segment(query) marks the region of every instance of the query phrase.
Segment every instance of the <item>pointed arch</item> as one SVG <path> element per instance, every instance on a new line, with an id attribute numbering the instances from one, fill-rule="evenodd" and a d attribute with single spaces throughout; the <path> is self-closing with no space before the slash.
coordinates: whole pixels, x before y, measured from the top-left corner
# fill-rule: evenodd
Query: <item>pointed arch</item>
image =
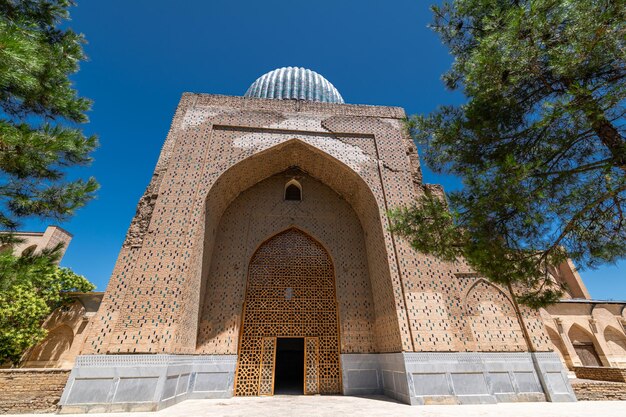
<path id="1" fill-rule="evenodd" d="M 237 162 L 220 173 L 208 192 L 205 201 L 206 210 L 215 217 L 220 217 L 224 210 L 240 193 L 266 178 L 295 166 L 329 186 L 350 203 L 361 218 L 366 216 L 374 207 L 380 214 L 375 196 L 371 188 L 353 167 L 327 152 L 299 138 L 294 138 L 257 152 Z M 362 164 L 376 164 L 376 160 L 363 158 Z"/>
<path id="2" fill-rule="evenodd" d="M 476 290 L 478 286 L 483 286 L 499 293 L 503 299 L 505 299 L 510 303 L 510 307 L 513 308 L 513 304 L 510 296 L 499 287 L 491 282 L 484 278 L 479 278 L 471 284 L 463 293 L 462 298 L 463 305 L 466 314 L 472 314 L 468 309 L 468 299 L 471 293 Z"/>
<path id="3" fill-rule="evenodd" d="M 276 338 L 299 338 L 311 341 L 315 346 L 310 353 L 324 360 L 306 367 L 304 393 L 339 394 L 341 390 L 339 319 L 337 305 L 335 275 L 333 263 L 329 253 L 319 241 L 294 226 L 274 235 L 259 245 L 249 261 L 244 304 L 242 308 L 242 329 L 240 333 L 235 391 L 237 396 L 273 394 L 276 344 Z"/>
<path id="4" fill-rule="evenodd" d="M 302 201 L 302 187 L 300 183 L 296 179 L 292 179 L 285 184 L 284 195 L 284 199 L 290 201 Z"/>
<path id="5" fill-rule="evenodd" d="M 604 331 L 604 338 L 607 344 L 611 358 L 610 357 L 611 362 L 616 363 L 620 365 L 626 364 L 626 337 L 624 334 L 624 332 L 611 325 L 607 325 Z"/>
<path id="6" fill-rule="evenodd" d="M 266 237 L 260 240 L 260 242 L 256 245 L 251 253 L 248 258 L 252 260 L 259 249 L 280 235 L 292 231 L 302 234 L 306 236 L 322 248 L 327 254 L 333 265 L 333 271 L 334 269 L 334 263 L 331 251 L 328 247 L 327 243 L 320 238 L 316 236 L 313 232 L 309 230 L 305 227 L 301 225 L 291 225 L 270 234 Z"/>
<path id="7" fill-rule="evenodd" d="M 514 309 L 513 304 L 507 294 L 499 288 L 483 278 L 477 280 L 469 287 L 464 296 L 464 307 L 469 323 L 477 351 L 525 351 L 526 347 L 522 331 Z"/>
<path id="8" fill-rule="evenodd" d="M 559 356 L 563 364 L 569 369 L 573 369 L 573 364 L 571 363 L 571 359 L 568 353 L 564 343 L 561 337 L 557 331 L 550 326 L 546 324 L 545 326 L 549 337 L 553 345 L 554 349 Z"/>
<path id="9" fill-rule="evenodd" d="M 26 256 L 34 254 L 37 248 L 37 245 L 33 244 L 24 249 L 21 253 L 22 256 Z"/>
<path id="10" fill-rule="evenodd" d="M 580 324 L 574 322 L 568 331 L 568 337 L 572 343 L 591 343 L 598 344 L 594 335 L 587 329 L 583 328 Z"/>
<path id="11" fill-rule="evenodd" d="M 377 187 L 376 178 L 367 178 L 373 182 L 371 187 L 358 172 L 367 165 L 377 166 L 377 162 L 355 147 L 360 154 L 359 158 L 345 162 L 339 159 L 342 154 L 334 147 L 330 138 L 314 145 L 301 138 L 294 138 L 262 150 L 257 150 L 232 165 L 217 175 L 206 196 L 204 208 L 204 221 L 200 222 L 193 239 L 193 250 L 191 263 L 193 280 L 189 284 L 195 290 L 186 290 L 195 298 L 184 304 L 181 314 L 181 322 L 191 323 L 178 327 L 182 329 L 197 329 L 191 340 L 191 333 L 177 338 L 197 348 L 199 325 L 201 319 L 203 296 L 206 291 L 206 280 L 210 267 L 220 220 L 229 206 L 240 194 L 262 181 L 291 168 L 296 167 L 314 179 L 329 187 L 352 207 L 363 229 L 373 299 L 373 307 L 376 317 L 376 342 L 382 351 L 400 351 L 403 345 L 400 326 L 382 325 L 390 320 L 399 320 L 395 306 L 399 303 L 395 296 L 402 291 L 394 288 L 395 282 L 391 277 L 397 272 L 389 266 L 396 262 L 395 253 L 388 250 L 389 231 L 385 225 L 387 221 L 384 201 L 380 193 L 374 194 L 372 187 Z"/>
<path id="12" fill-rule="evenodd" d="M 589 330 L 585 329 L 577 323 L 574 323 L 570 328 L 567 334 L 572 344 L 580 362 L 584 366 L 602 366 L 603 364 L 600 356 L 602 352 L 594 335 Z"/>
<path id="13" fill-rule="evenodd" d="M 279 249 L 284 256 L 303 256 L 299 249 L 303 244 L 309 248 L 314 247 L 318 257 L 327 259 L 333 274 L 335 269 L 333 260 L 330 252 L 322 242 L 300 226 L 291 226 L 270 235 L 258 244 L 251 256 L 248 268 L 256 261 L 263 249 L 269 247 L 275 250 Z M 295 245 L 281 247 L 273 243 L 279 240 L 284 241 L 290 241 Z M 280 239 L 286 235 L 287 239 Z"/>

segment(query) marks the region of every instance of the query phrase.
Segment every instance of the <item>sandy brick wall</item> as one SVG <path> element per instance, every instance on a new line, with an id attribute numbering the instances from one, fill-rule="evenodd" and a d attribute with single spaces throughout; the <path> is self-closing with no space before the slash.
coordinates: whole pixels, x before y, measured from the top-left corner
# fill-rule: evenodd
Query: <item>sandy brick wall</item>
<path id="1" fill-rule="evenodd" d="M 32 413 L 48 413 L 55 412 L 71 370 L 31 369 L 1 369 L 0 374 L 0 414 Z"/>
<path id="2" fill-rule="evenodd" d="M 572 382 L 572 387 L 578 401 L 600 401 L 615 400 L 622 401 L 626 400 L 626 383 L 612 382 L 604 382 L 592 381 L 576 380 Z"/>
<path id="3" fill-rule="evenodd" d="M 574 367 L 574 371 L 577 377 L 577 378 L 595 380 L 603 381 L 622 382 L 626 382 L 626 369 L 603 367 Z"/>

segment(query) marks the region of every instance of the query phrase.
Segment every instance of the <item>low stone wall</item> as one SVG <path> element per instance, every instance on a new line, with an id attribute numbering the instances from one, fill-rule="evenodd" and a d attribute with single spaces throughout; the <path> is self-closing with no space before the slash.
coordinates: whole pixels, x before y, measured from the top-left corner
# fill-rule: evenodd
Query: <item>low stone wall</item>
<path id="1" fill-rule="evenodd" d="M 234 377 L 237 360 L 237 355 L 183 355 L 161 354 L 139 354 L 135 355 L 82 355 L 77 357 L 66 388 L 61 398 L 61 408 L 59 412 L 68 414 L 96 412 L 156 411 L 187 399 L 228 398 L 233 396 Z"/>
<path id="2" fill-rule="evenodd" d="M 341 354 L 343 390 L 344 395 L 359 395 L 384 394 L 401 402 L 413 405 L 430 404 L 467 404 L 530 401 L 576 401 L 563 366 L 558 356 L 554 352 L 526 353 L 517 352 L 501 353 L 477 352 L 425 352 L 413 353 L 403 353 L 371 354 Z"/>
<path id="3" fill-rule="evenodd" d="M 574 380 L 571 385 L 579 401 L 594 401 L 617 400 L 626 400 L 626 383 L 616 382 L 597 381 L 585 380 Z"/>
<path id="4" fill-rule="evenodd" d="M 60 399 L 69 376 L 71 370 L 51 369 L 0 369 L 0 414 L 35 413 L 53 412 L 57 410 L 57 405 Z"/>
<path id="5" fill-rule="evenodd" d="M 603 381 L 622 382 L 626 382 L 626 369 L 605 367 L 575 367 L 574 370 L 577 378 Z"/>

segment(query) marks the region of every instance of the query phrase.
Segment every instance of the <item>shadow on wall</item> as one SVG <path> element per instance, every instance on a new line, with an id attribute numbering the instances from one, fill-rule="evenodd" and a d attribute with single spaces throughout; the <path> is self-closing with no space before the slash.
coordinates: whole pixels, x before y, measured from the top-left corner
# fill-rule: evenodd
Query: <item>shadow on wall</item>
<path id="1" fill-rule="evenodd" d="M 60 325 L 49 332 L 46 338 L 29 353 L 26 362 L 29 367 L 39 367 L 60 365 L 60 360 L 65 352 L 69 350 L 73 342 L 74 336 L 72 329 L 66 325 Z"/>

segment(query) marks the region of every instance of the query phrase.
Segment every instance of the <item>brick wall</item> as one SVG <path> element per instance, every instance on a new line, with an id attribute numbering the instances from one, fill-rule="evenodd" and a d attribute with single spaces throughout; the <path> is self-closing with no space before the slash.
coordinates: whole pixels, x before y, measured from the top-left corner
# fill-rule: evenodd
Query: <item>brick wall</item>
<path id="1" fill-rule="evenodd" d="M 71 370 L 49 369 L 2 369 L 0 373 L 0 414 L 34 413 L 55 412 Z"/>
<path id="2" fill-rule="evenodd" d="M 578 401 L 592 401 L 615 400 L 626 400 L 626 383 L 616 382 L 595 381 L 583 380 L 572 380 L 572 386 Z"/>
<path id="3" fill-rule="evenodd" d="M 236 353 L 244 283 L 251 249 L 288 224 L 300 226 L 316 240 L 335 242 L 329 249 L 336 265 L 342 346 L 343 352 L 461 351 L 523 351 L 527 348 L 508 293 L 481 279 L 464 262 L 449 263 L 415 252 L 405 239 L 397 239 L 389 233 L 387 210 L 411 203 L 422 189 L 418 155 L 403 126 L 404 111 L 398 108 L 187 94 L 181 99 L 151 182 L 141 200 L 99 310 L 95 316 L 82 353 Z M 363 230 L 354 232 L 333 209 L 338 203 L 306 212 L 278 212 L 282 194 L 270 201 L 268 195 L 250 202 L 247 208 L 251 214 L 240 217 L 230 230 L 228 240 L 222 237 L 228 211 L 236 198 L 262 181 L 296 167 L 334 192 L 333 202 L 341 198 Z M 522 309 L 533 344 L 538 351 L 553 350 L 537 311 Z M 212 304 L 208 294 L 218 298 L 219 311 L 203 308 Z M 221 283 L 211 279 L 213 272 L 223 278 Z M 227 248 L 234 246 L 239 250 L 236 254 Z M 342 288 L 340 282 L 353 283 Z M 322 224 L 332 220 L 337 225 Z"/>
<path id="4" fill-rule="evenodd" d="M 622 382 L 626 382 L 626 369 L 603 367 L 573 367 L 577 378 L 604 381 Z"/>

